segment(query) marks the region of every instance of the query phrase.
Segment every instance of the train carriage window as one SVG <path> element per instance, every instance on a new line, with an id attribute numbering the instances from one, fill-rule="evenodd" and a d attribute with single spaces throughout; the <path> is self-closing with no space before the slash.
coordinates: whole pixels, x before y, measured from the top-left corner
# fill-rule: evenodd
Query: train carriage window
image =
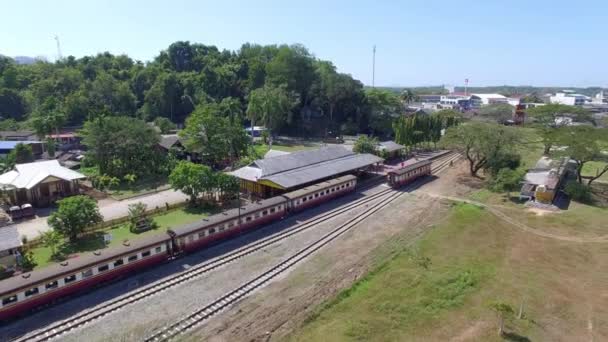
<path id="1" fill-rule="evenodd" d="M 209 234 L 214 234 L 216 232 L 215 228 L 213 228 L 209 230 Z"/>
<path id="2" fill-rule="evenodd" d="M 281 209 L 283 207 L 280 205 L 279 204 L 278 209 Z"/>
<path id="3" fill-rule="evenodd" d="M 94 270 L 90 269 L 86 271 L 83 271 L 82 273 L 82 277 L 84 278 L 89 277 L 93 275 L 93 271 Z"/>
<path id="4" fill-rule="evenodd" d="M 225 230 L 225 229 L 224 225 L 220 225 L 222 226 L 219 226 L 218 231 L 221 232 Z"/>
<path id="5" fill-rule="evenodd" d="M 205 236 L 205 232 L 203 231 L 204 232 L 199 232 L 198 235 L 199 239 L 202 238 L 206 237 Z"/>
<path id="6" fill-rule="evenodd" d="M 142 258 L 147 257 L 151 255 L 151 251 L 149 250 L 146 251 L 142 253 Z"/>
<path id="7" fill-rule="evenodd" d="M 302 202 L 306 202 L 307 200 L 307 199 L 305 196 L 302 200 Z"/>
<path id="8" fill-rule="evenodd" d="M 116 267 L 120 266 L 124 264 L 124 260 L 123 259 L 119 259 L 114 262 L 114 267 Z"/>
<path id="9" fill-rule="evenodd" d="M 58 287 L 58 281 L 56 280 L 51 282 L 50 282 L 45 285 L 45 287 L 48 291 L 48 289 L 53 289 Z"/>
<path id="10" fill-rule="evenodd" d="M 254 216 L 256 219 L 260 217 L 260 213 L 258 212 L 257 214 L 256 212 Z"/>
<path id="11" fill-rule="evenodd" d="M 275 208 L 271 208 L 270 211 L 270 213 L 274 213 L 276 211 Z"/>
<path id="12" fill-rule="evenodd" d="M 234 225 L 234 222 L 230 222 L 228 225 L 228 228 L 230 228 L 234 227 L 235 223 Z"/>
<path id="13" fill-rule="evenodd" d="M 248 216 L 247 218 L 246 216 L 246 222 L 248 222 L 252 220 L 252 217 Z"/>
<path id="14" fill-rule="evenodd" d="M 314 198 L 316 198 L 320 195 L 317 193 L 315 195 L 314 193 Z"/>
<path id="15" fill-rule="evenodd" d="M 189 235 L 188 238 L 188 242 L 192 242 L 194 239 L 194 235 Z"/>
<path id="16" fill-rule="evenodd" d="M 6 305 L 17 302 L 17 296 L 15 295 L 8 297 L 2 299 L 2 304 L 3 306 Z"/>
<path id="17" fill-rule="evenodd" d="M 265 209 L 262 213 L 262 216 L 266 216 L 268 213 L 267 209 L 266 211 Z"/>
<path id="18" fill-rule="evenodd" d="M 39 293 L 39 291 L 38 287 L 33 287 L 35 288 L 31 288 L 25 291 L 25 296 L 28 297 Z"/>
<path id="19" fill-rule="evenodd" d="M 76 280 L 76 275 L 71 275 L 69 276 L 64 278 L 64 283 L 67 284 L 72 282 Z"/>
<path id="20" fill-rule="evenodd" d="M 137 255 L 133 255 L 128 257 L 128 262 L 136 261 L 138 258 L 138 256 Z"/>
<path id="21" fill-rule="evenodd" d="M 107 271 L 109 269 L 109 265 L 105 264 L 107 265 L 105 265 L 98 267 L 98 273 Z"/>
<path id="22" fill-rule="evenodd" d="M 158 246 L 160 247 L 156 247 L 155 249 L 155 253 L 161 253 L 162 249 L 162 247 Z"/>

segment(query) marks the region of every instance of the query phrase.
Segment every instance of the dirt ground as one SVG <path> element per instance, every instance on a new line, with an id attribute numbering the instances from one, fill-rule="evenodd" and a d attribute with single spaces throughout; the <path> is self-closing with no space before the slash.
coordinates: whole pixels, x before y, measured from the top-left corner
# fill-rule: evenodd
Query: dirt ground
<path id="1" fill-rule="evenodd" d="M 448 202 L 427 196 L 416 196 L 412 194 L 405 194 L 389 206 L 361 224 L 301 265 L 282 279 L 278 280 L 214 318 L 183 339 L 187 341 L 207 340 L 212 341 L 267 341 L 282 340 L 302 323 L 318 305 L 331 298 L 358 279 L 379 261 L 384 260 L 399 248 L 411 243 L 443 218 L 449 207 Z M 466 170 L 461 163 L 455 163 L 453 168 L 443 172 L 438 178 L 415 191 L 429 191 L 451 196 L 464 195 L 471 191 L 470 186 L 461 182 L 462 174 Z"/>

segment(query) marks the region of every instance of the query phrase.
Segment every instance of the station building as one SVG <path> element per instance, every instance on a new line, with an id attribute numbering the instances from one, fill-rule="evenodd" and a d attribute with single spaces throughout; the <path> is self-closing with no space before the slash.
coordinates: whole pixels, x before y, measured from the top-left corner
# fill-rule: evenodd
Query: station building
<path id="1" fill-rule="evenodd" d="M 257 160 L 249 165 L 229 173 L 241 180 L 241 192 L 256 198 L 267 198 L 291 191 L 322 181 L 351 173 L 364 171 L 382 163 L 383 159 L 371 154 L 358 154 L 349 150 L 342 146 L 337 145 L 311 150 L 294 152 L 289 154 L 275 156 Z"/>

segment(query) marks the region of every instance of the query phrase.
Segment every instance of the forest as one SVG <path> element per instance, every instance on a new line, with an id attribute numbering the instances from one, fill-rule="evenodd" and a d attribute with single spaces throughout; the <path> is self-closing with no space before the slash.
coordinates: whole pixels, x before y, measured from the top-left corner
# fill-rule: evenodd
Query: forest
<path id="1" fill-rule="evenodd" d="M 128 56 L 106 53 L 78 58 L 69 56 L 54 62 L 39 61 L 33 64 L 18 64 L 8 57 L 0 57 L 0 130 L 33 129 L 42 136 L 66 126 L 80 126 L 99 117 L 112 116 L 126 116 L 150 122 L 158 118 L 165 118 L 181 126 L 198 106 L 210 104 L 229 109 L 226 113 L 243 125 L 248 125 L 251 118 L 255 124 L 269 124 L 275 133 L 303 136 L 321 136 L 342 134 L 367 133 L 370 119 L 376 113 L 384 116 L 387 105 L 382 105 L 382 110 L 375 110 L 368 98 L 368 93 L 361 82 L 344 73 L 339 73 L 331 62 L 318 59 L 302 45 L 269 45 L 243 44 L 237 51 L 221 50 L 214 46 L 180 41 L 172 44 L 149 62 L 136 61 Z M 269 110 L 266 98 L 279 99 L 274 111 Z M 260 117 L 255 108 L 261 108 L 274 114 Z M 381 134 L 390 134 L 390 124 L 385 124 L 386 131 Z M 250 98 L 260 99 L 250 106 Z M 383 96 L 372 96 L 374 102 Z"/>

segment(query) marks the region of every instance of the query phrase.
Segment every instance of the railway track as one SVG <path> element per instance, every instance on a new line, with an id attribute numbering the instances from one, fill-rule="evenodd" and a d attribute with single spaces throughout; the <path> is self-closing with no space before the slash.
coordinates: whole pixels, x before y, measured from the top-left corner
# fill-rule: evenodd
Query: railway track
<path id="1" fill-rule="evenodd" d="M 402 194 L 402 192 L 388 188 L 364 197 L 299 224 L 295 228 L 278 233 L 201 264 L 190 268 L 186 271 L 133 291 L 125 295 L 109 301 L 71 317 L 61 322 L 55 323 L 37 331 L 18 338 L 12 341 L 32 341 L 39 342 L 51 340 L 82 326 L 117 311 L 126 306 L 140 301 L 179 285 L 197 278 L 246 256 L 308 229 L 315 227 L 319 223 L 342 214 L 383 197 L 389 197 Z M 460 158 L 457 154 L 449 153 L 440 156 L 433 161 L 432 174 L 436 174 L 449 167 L 450 163 Z M 366 190 L 382 183 L 373 181 L 358 189 L 359 191 Z M 367 213 L 379 210 L 370 209 Z M 404 189 L 412 187 L 408 185 Z M 259 287 L 262 283 L 252 289 Z"/>
<path id="2" fill-rule="evenodd" d="M 257 277 L 227 293 L 211 303 L 195 311 L 189 315 L 170 325 L 163 328 L 144 340 L 146 342 L 168 341 L 177 336 L 201 324 L 205 321 L 248 295 L 281 274 L 348 231 L 361 222 L 387 206 L 399 197 L 403 195 L 404 191 L 410 190 L 420 182 L 416 181 L 399 190 L 390 190 L 387 192 L 382 192 L 381 200 L 366 211 L 354 217 L 317 240 L 297 252 L 266 271 Z M 450 162 L 460 157 L 456 155 L 455 159 L 449 159 L 441 167 L 437 167 L 433 173 L 435 174 L 445 169 Z"/>

